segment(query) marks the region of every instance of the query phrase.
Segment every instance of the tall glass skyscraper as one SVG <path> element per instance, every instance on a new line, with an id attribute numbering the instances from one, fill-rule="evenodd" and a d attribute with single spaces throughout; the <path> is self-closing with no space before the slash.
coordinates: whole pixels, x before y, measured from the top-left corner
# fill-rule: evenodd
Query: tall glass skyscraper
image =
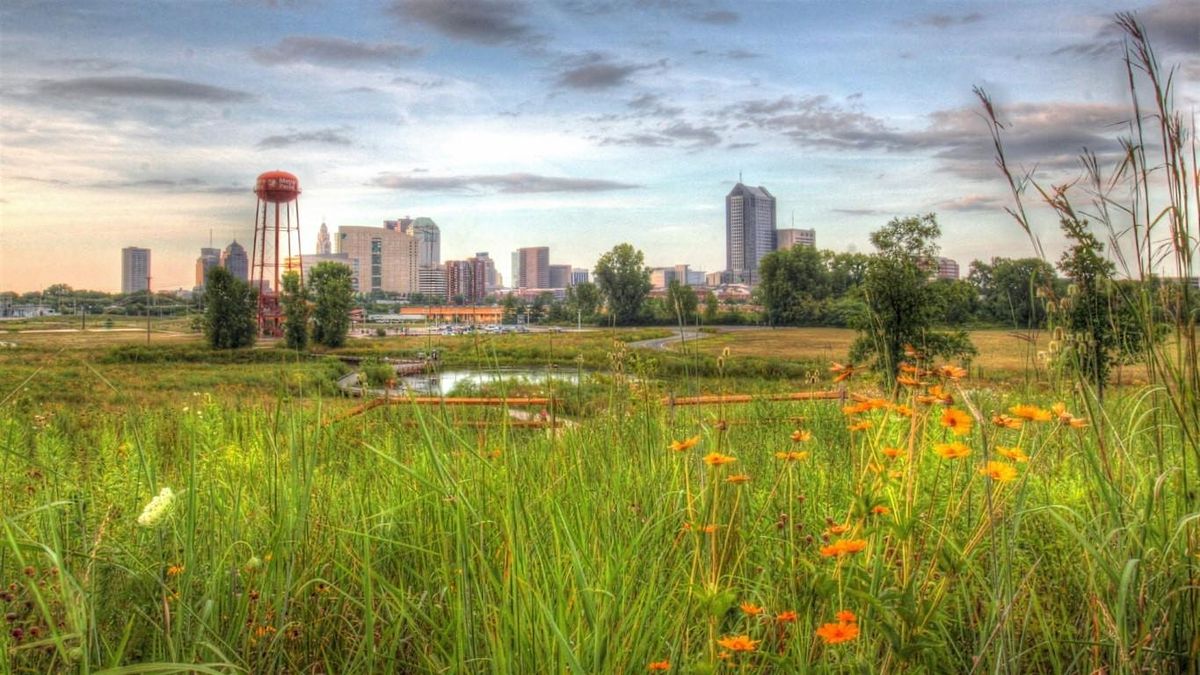
<path id="1" fill-rule="evenodd" d="M 752 285 L 758 281 L 759 264 L 762 258 L 775 249 L 776 211 L 776 199 L 763 187 L 751 187 L 738 182 L 726 198 L 727 271 L 732 282 Z"/>

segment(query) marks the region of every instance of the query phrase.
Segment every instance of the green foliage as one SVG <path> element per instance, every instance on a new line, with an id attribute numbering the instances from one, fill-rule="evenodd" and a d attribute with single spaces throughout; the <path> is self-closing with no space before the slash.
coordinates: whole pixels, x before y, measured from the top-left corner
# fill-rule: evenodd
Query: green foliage
<path id="1" fill-rule="evenodd" d="M 684 324 L 693 324 L 698 306 L 698 299 L 694 290 L 689 286 L 682 284 L 677 279 L 672 279 L 668 285 L 665 306 L 673 319 Z"/>
<path id="2" fill-rule="evenodd" d="M 396 380 L 396 371 L 393 366 L 380 360 L 375 358 L 363 360 L 360 367 L 361 374 L 369 387 L 376 388 L 382 388 L 386 386 L 389 380 Z"/>
<path id="3" fill-rule="evenodd" d="M 308 325 L 310 314 L 309 298 L 307 286 L 301 282 L 299 274 L 293 270 L 284 274 L 282 281 L 283 291 L 281 298 L 281 302 L 284 315 L 284 335 L 286 347 L 299 350 L 306 349 L 308 342 Z"/>
<path id="4" fill-rule="evenodd" d="M 1068 293 L 1064 322 L 1067 338 L 1063 353 L 1101 396 L 1107 383 L 1107 378 L 1115 359 L 1118 341 L 1112 309 L 1111 280 L 1115 270 L 1114 264 L 1103 256 L 1104 245 L 1091 233 L 1087 220 L 1074 217 L 1063 217 L 1060 222 L 1064 234 L 1071 244 L 1061 257 L 1057 265 L 1071 282 Z"/>
<path id="5" fill-rule="evenodd" d="M 253 345 L 257 335 L 256 296 L 247 283 L 234 277 L 224 267 L 216 266 L 209 270 L 206 280 L 204 332 L 209 345 L 215 349 L 235 349 Z"/>
<path id="6" fill-rule="evenodd" d="M 813 325 L 818 314 L 819 303 L 831 295 L 831 276 L 821 252 L 806 246 L 796 246 L 791 248 L 773 252 L 764 257 L 760 264 L 760 283 L 756 290 L 770 325 Z"/>
<path id="7" fill-rule="evenodd" d="M 711 325 L 717 321 L 719 308 L 719 300 L 713 291 L 707 291 L 705 295 L 703 315 L 703 323 Z"/>
<path id="8" fill-rule="evenodd" d="M 1039 290 L 1044 294 L 1055 287 L 1056 277 L 1054 269 L 1049 263 L 1037 258 L 1014 259 L 995 257 L 988 263 L 976 260 L 971 263 L 968 280 L 975 288 L 979 296 L 978 305 L 978 316 L 981 320 L 1021 329 L 1045 327 L 1046 319 L 1045 305 L 1039 299 Z"/>
<path id="9" fill-rule="evenodd" d="M 938 322 L 939 302 L 930 279 L 932 262 L 936 260 L 939 250 L 936 242 L 941 233 L 933 214 L 918 217 L 896 218 L 870 236 L 877 253 L 871 258 L 863 284 L 867 313 L 854 327 L 860 332 L 851 349 L 851 360 L 873 359 L 874 366 L 884 374 L 889 383 L 893 381 L 904 356 L 906 346 L 911 345 L 928 356 L 963 357 L 976 353 L 964 330 L 937 332 L 932 329 Z"/>
<path id="10" fill-rule="evenodd" d="M 596 264 L 594 271 L 596 282 L 605 300 L 611 317 L 614 323 L 621 326 L 634 324 L 642 313 L 643 304 L 651 289 L 650 274 L 649 268 L 645 266 L 643 253 L 627 243 L 621 243 L 600 257 Z"/>
<path id="11" fill-rule="evenodd" d="M 332 348 L 343 346 L 349 333 L 350 321 L 349 313 L 353 305 L 352 277 L 350 268 L 343 264 L 332 262 L 323 262 L 314 267 L 308 280 L 316 303 L 313 319 L 312 339 L 315 343 Z"/>
<path id="12" fill-rule="evenodd" d="M 582 282 L 572 285 L 567 289 L 565 302 L 568 312 L 568 320 L 575 319 L 588 323 L 594 322 L 603 302 L 599 288 L 592 282 Z"/>

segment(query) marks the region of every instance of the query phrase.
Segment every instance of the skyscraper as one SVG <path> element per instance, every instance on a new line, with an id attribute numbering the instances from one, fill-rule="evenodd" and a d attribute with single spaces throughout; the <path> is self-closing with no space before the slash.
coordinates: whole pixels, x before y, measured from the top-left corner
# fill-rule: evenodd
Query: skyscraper
<path id="1" fill-rule="evenodd" d="M 565 289 L 572 284 L 572 265 L 549 265 L 549 288 L 556 289 Z"/>
<path id="2" fill-rule="evenodd" d="M 477 252 L 472 260 L 476 264 L 481 265 L 485 272 L 485 276 L 481 279 L 477 279 L 474 283 L 478 284 L 482 284 L 483 292 L 480 293 L 480 297 L 499 286 L 495 269 L 495 264 L 494 260 L 490 258 L 488 252 Z"/>
<path id="3" fill-rule="evenodd" d="M 249 260 L 244 247 L 235 240 L 227 246 L 221 256 L 221 265 L 234 277 L 243 281 L 249 282 Z"/>
<path id="4" fill-rule="evenodd" d="M 326 223 L 322 221 L 316 240 L 316 253 L 319 255 L 328 255 L 332 253 L 332 245 L 330 235 Z"/>
<path id="5" fill-rule="evenodd" d="M 359 270 L 359 275 L 354 280 L 357 290 L 364 293 L 380 291 L 407 295 L 419 291 L 419 267 L 417 261 L 417 242 L 414 237 L 398 229 L 387 227 L 339 226 L 336 238 L 337 252 L 348 254 L 352 270 Z"/>
<path id="6" fill-rule="evenodd" d="M 151 274 L 151 253 L 150 249 L 135 247 L 127 247 L 122 249 L 122 293 L 126 294 L 149 290 L 149 278 Z"/>
<path id="7" fill-rule="evenodd" d="M 514 288 L 550 288 L 549 247 L 527 247 L 518 249 L 513 255 L 513 278 L 511 283 Z"/>
<path id="8" fill-rule="evenodd" d="M 412 221 L 410 227 L 412 235 L 418 242 L 418 266 L 437 266 L 440 262 L 440 230 L 431 218 L 419 217 Z"/>
<path id="9" fill-rule="evenodd" d="M 759 264 L 762 258 L 775 249 L 776 209 L 776 199 L 763 187 L 749 187 L 739 182 L 726 197 L 727 271 L 735 283 L 753 284 L 757 282 Z"/>
<path id="10" fill-rule="evenodd" d="M 202 248 L 200 256 L 196 260 L 195 279 L 195 288 L 202 291 L 205 288 L 207 275 L 212 268 L 220 265 L 221 255 L 221 250 L 217 248 Z"/>
<path id="11" fill-rule="evenodd" d="M 807 246 L 811 248 L 815 248 L 815 229 L 784 228 L 776 230 L 776 246 L 777 250 L 785 250 L 793 247 L 799 245 Z"/>

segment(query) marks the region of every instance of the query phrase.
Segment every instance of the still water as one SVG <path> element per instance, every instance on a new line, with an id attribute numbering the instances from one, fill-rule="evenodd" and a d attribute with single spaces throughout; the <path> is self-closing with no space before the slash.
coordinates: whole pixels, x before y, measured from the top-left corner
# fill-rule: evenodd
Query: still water
<path id="1" fill-rule="evenodd" d="M 574 369 L 558 369 L 521 367 L 484 370 L 450 369 L 435 373 L 404 377 L 403 382 L 409 390 L 419 394 L 432 395 L 446 395 L 453 391 L 458 384 L 465 382 L 475 385 L 540 384 L 552 381 L 558 385 L 575 385 L 579 379 L 579 372 Z"/>

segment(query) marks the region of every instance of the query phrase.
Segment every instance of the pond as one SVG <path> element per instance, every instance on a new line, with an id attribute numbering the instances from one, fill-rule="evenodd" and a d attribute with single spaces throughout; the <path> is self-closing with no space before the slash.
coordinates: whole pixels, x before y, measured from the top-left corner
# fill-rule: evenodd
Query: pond
<path id="1" fill-rule="evenodd" d="M 464 369 L 449 369 L 433 373 L 404 377 L 402 380 L 407 389 L 417 394 L 430 395 L 446 395 L 453 391 L 460 383 L 469 383 L 474 385 L 541 384 L 552 381 L 559 385 L 576 385 L 579 380 L 579 371 L 575 369 L 561 368 L 555 369 L 543 367 L 516 367 L 484 370 Z"/>

